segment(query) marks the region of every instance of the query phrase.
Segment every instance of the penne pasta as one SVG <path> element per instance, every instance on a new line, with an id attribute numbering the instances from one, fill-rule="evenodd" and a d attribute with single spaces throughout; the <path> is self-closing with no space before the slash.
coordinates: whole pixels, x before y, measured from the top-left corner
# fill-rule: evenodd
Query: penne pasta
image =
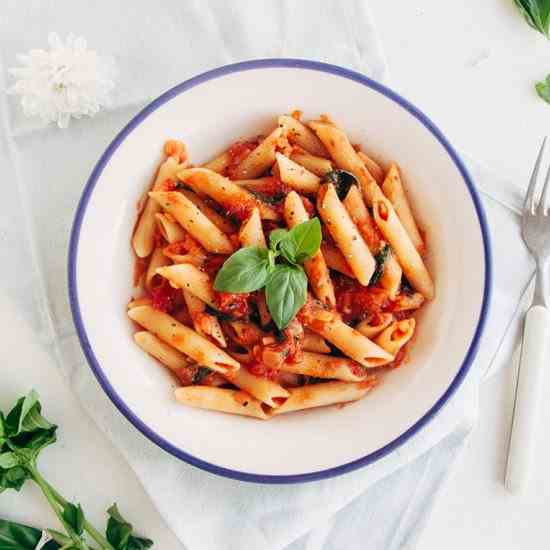
<path id="1" fill-rule="evenodd" d="M 134 334 L 134 339 L 137 345 L 146 352 L 158 360 L 172 371 L 176 371 L 179 369 L 188 367 L 191 363 L 189 359 L 183 354 L 171 346 L 167 344 L 153 334 L 147 331 L 141 331 Z"/>
<path id="2" fill-rule="evenodd" d="M 373 319 L 362 321 L 354 328 L 369 339 L 373 339 L 377 336 L 386 328 L 392 323 L 394 319 L 392 313 L 384 313 L 377 316 Z"/>
<path id="3" fill-rule="evenodd" d="M 333 167 L 331 161 L 325 158 L 312 155 L 308 153 L 293 152 L 290 157 L 291 160 L 300 165 L 319 177 L 323 177 L 328 172 L 332 171 Z"/>
<path id="4" fill-rule="evenodd" d="M 415 328 L 415 318 L 410 318 L 399 321 L 395 321 L 385 329 L 376 337 L 375 342 L 380 346 L 390 353 L 395 356 L 400 349 L 412 338 Z"/>
<path id="5" fill-rule="evenodd" d="M 203 272 L 195 266 L 191 264 L 184 263 L 175 265 L 162 267 L 157 269 L 157 273 L 170 281 L 171 285 L 176 288 L 180 288 L 193 295 L 214 308 L 216 307 L 215 295 L 212 283 L 207 273 Z"/>
<path id="6" fill-rule="evenodd" d="M 142 258 L 148 256 L 152 253 L 154 246 L 154 238 L 156 222 L 155 216 L 161 209 L 156 201 L 152 201 L 147 199 L 144 208 L 139 217 L 133 234 L 132 243 L 133 248 L 137 256 Z M 170 156 L 160 165 L 152 187 L 153 190 L 158 190 L 167 179 L 176 179 L 176 174 L 182 167 L 174 157 Z"/>
<path id="7" fill-rule="evenodd" d="M 402 224 L 415 247 L 421 252 L 424 248 L 424 244 L 413 215 L 402 181 L 399 170 L 396 164 L 392 163 L 384 181 L 382 187 L 383 192 L 392 204 Z"/>
<path id="8" fill-rule="evenodd" d="M 351 382 L 356 382 L 364 380 L 370 376 L 365 368 L 349 358 L 326 355 L 308 352 L 304 352 L 302 360 L 297 363 L 283 363 L 280 369 L 289 372 L 321 378 L 334 379 Z"/>
<path id="9" fill-rule="evenodd" d="M 221 174 L 223 174 L 230 164 L 231 160 L 231 156 L 227 150 L 218 156 L 206 163 L 204 163 L 201 167 L 212 171 Z"/>
<path id="10" fill-rule="evenodd" d="M 258 208 L 254 207 L 246 220 L 242 224 L 238 234 L 240 243 L 243 247 L 252 246 L 256 246 L 264 248 L 267 248 L 267 246 L 263 230 L 260 216 Z"/>
<path id="11" fill-rule="evenodd" d="M 188 291 L 183 291 L 184 299 L 195 330 L 200 334 L 204 336 L 209 337 L 218 345 L 222 348 L 226 348 L 227 344 L 225 338 L 218 320 L 215 316 L 210 314 L 205 311 L 206 307 L 205 302 Z"/>
<path id="12" fill-rule="evenodd" d="M 308 277 L 309 282 L 314 293 L 320 301 L 329 306 L 335 306 L 336 301 L 333 287 L 328 268 L 324 259 L 322 251 L 318 251 L 315 255 L 304 263 L 304 268 Z M 301 198 L 294 190 L 287 195 L 284 204 L 284 217 L 287 225 L 291 228 L 298 224 L 305 222 L 309 219 Z"/>
<path id="13" fill-rule="evenodd" d="M 262 219 L 278 220 L 279 216 L 273 208 L 256 198 L 248 191 L 234 182 L 214 172 L 201 168 L 191 168 L 179 172 L 178 177 L 198 193 L 206 194 L 231 212 L 231 209 L 243 209 L 248 211 L 258 206 Z"/>
<path id="14" fill-rule="evenodd" d="M 349 190 L 343 202 L 343 203 L 362 236 L 373 254 L 377 253 L 385 244 L 379 240 L 377 235 L 373 235 L 373 231 L 377 232 L 375 223 L 368 211 L 364 202 L 360 191 L 356 186 L 352 186 Z M 390 298 L 394 299 L 400 288 L 402 276 L 402 269 L 394 256 L 390 250 L 384 263 L 383 270 L 380 280 L 380 285 L 388 291 Z"/>
<path id="15" fill-rule="evenodd" d="M 424 296 L 417 292 L 410 295 L 406 294 L 399 294 L 393 306 L 393 311 L 405 311 L 414 310 L 420 308 L 424 304 L 425 300 Z"/>
<path id="16" fill-rule="evenodd" d="M 190 235 L 200 242 L 203 247 L 210 252 L 220 254 L 230 254 L 234 251 L 234 247 L 230 239 L 220 230 L 188 199 L 180 193 L 172 191 L 164 192 L 149 192 L 149 196 L 176 219 Z"/>
<path id="17" fill-rule="evenodd" d="M 226 377 L 233 384 L 267 405 L 273 408 L 279 407 L 286 399 L 289 395 L 288 391 L 277 383 L 264 377 L 256 376 L 251 373 L 244 367 Z"/>
<path id="18" fill-rule="evenodd" d="M 283 182 L 296 191 L 303 193 L 310 194 L 316 193 L 319 189 L 320 181 L 319 177 L 280 153 L 276 153 L 276 159 L 279 172 L 279 178 Z"/>
<path id="19" fill-rule="evenodd" d="M 303 386 L 298 388 L 289 388 L 290 397 L 285 402 L 282 406 L 272 411 L 273 416 L 285 413 L 341 403 L 356 401 L 364 397 L 375 384 L 375 380 L 369 380 L 361 382 L 329 382 Z"/>
<path id="20" fill-rule="evenodd" d="M 155 309 L 150 306 L 138 306 L 128 311 L 128 317 L 165 342 L 193 359 L 198 363 L 224 375 L 238 370 L 241 366 L 236 360 L 202 336 L 185 326 L 169 315 Z"/>
<path id="21" fill-rule="evenodd" d="M 302 346 L 302 350 L 306 351 L 318 353 L 330 353 L 331 349 L 323 338 L 317 334 L 307 329 L 304 332 L 304 338 Z"/>
<path id="22" fill-rule="evenodd" d="M 237 343 L 245 347 L 249 347 L 262 341 L 262 338 L 267 335 L 254 324 L 254 323 L 246 321 L 229 321 L 229 326 L 233 329 Z"/>
<path id="23" fill-rule="evenodd" d="M 328 267 L 345 275 L 351 278 L 355 279 L 355 275 L 341 252 L 339 249 L 331 245 L 322 242 L 321 247 L 322 252 Z"/>
<path id="24" fill-rule="evenodd" d="M 277 147 L 283 135 L 283 130 L 277 127 L 273 132 L 264 139 L 251 153 L 246 156 L 242 162 L 238 165 L 234 174 L 234 179 L 249 179 L 258 177 L 268 170 L 275 163 L 275 155 Z"/>
<path id="25" fill-rule="evenodd" d="M 333 344 L 347 355 L 365 367 L 377 367 L 391 362 L 393 356 L 359 332 L 343 322 L 338 314 L 324 309 L 310 300 L 299 313 L 299 317 L 304 326 L 315 332 Z"/>
<path id="26" fill-rule="evenodd" d="M 268 185 L 273 181 L 273 176 L 267 176 L 254 179 L 249 179 L 237 180 L 232 182 L 247 189 L 251 191 L 261 193 L 265 188 Z"/>
<path id="27" fill-rule="evenodd" d="M 158 228 L 160 233 L 169 244 L 183 240 L 187 234 L 183 229 L 171 215 L 158 212 L 155 216 Z"/>
<path id="28" fill-rule="evenodd" d="M 177 388 L 174 393 L 176 400 L 181 403 L 192 407 L 264 419 L 269 418 L 261 401 L 259 401 L 241 390 L 236 390 L 204 386 L 189 386 L 185 387 Z"/>
<path id="29" fill-rule="evenodd" d="M 136 307 L 144 305 L 151 305 L 152 301 L 151 298 L 147 297 L 141 297 L 143 298 L 134 299 L 130 301 L 127 305 L 128 310 L 133 308 Z"/>
<path id="30" fill-rule="evenodd" d="M 206 203 L 204 199 L 200 197 L 195 193 L 189 190 L 185 190 L 179 191 L 187 198 L 219 229 L 223 232 L 228 234 L 235 233 L 235 227 L 230 220 L 220 214 Z"/>
<path id="31" fill-rule="evenodd" d="M 351 172 L 358 180 L 363 194 L 368 206 L 371 206 L 373 200 L 384 195 L 375 180 L 357 154 L 343 130 L 334 125 L 324 121 L 312 121 L 308 124 L 316 133 L 327 149 L 338 168 Z"/>
<path id="32" fill-rule="evenodd" d="M 432 299 L 434 295 L 434 286 L 431 278 L 421 257 L 398 218 L 396 213 L 391 204 L 386 198 L 382 198 L 375 201 L 373 205 L 373 213 L 375 221 L 384 237 L 389 243 L 396 254 L 404 273 L 411 285 L 427 299 Z"/>
<path id="33" fill-rule="evenodd" d="M 364 286 L 368 285 L 376 267 L 376 263 L 363 238 L 337 195 L 334 185 L 329 183 L 321 186 L 317 199 L 317 207 L 320 216 L 359 282 Z"/>
<path id="34" fill-rule="evenodd" d="M 156 274 L 157 267 L 158 268 L 171 264 L 171 260 L 163 254 L 162 248 L 156 247 L 151 256 L 147 270 L 145 276 L 145 287 L 150 290 L 153 286 L 154 278 Z"/>
<path id="35" fill-rule="evenodd" d="M 323 144 L 311 129 L 295 118 L 288 115 L 281 115 L 278 119 L 279 127 L 283 129 L 287 136 L 290 143 L 295 144 L 313 155 L 321 157 L 329 157 L 327 150 Z"/>
<path id="36" fill-rule="evenodd" d="M 358 151 L 357 154 L 360 159 L 364 164 L 369 172 L 378 184 L 378 185 L 382 185 L 385 176 L 384 169 L 374 160 L 362 151 Z"/>

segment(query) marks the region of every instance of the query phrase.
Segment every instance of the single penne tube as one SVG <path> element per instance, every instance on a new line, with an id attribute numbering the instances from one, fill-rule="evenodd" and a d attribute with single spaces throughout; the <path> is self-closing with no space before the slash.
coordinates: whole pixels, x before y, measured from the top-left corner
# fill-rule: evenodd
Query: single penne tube
<path id="1" fill-rule="evenodd" d="M 313 155 L 321 157 L 329 157 L 327 150 L 323 144 L 313 131 L 294 117 L 287 115 L 282 115 L 278 117 L 279 127 L 283 129 L 291 143 L 297 145 Z"/>
<path id="2" fill-rule="evenodd" d="M 163 254 L 163 250 L 160 246 L 154 249 L 154 250 L 151 256 L 147 270 L 145 276 L 145 287 L 149 290 L 152 288 L 157 268 L 163 267 L 171 264 L 171 260 Z"/>
<path id="3" fill-rule="evenodd" d="M 264 176 L 266 177 L 261 177 L 253 179 L 239 180 L 235 180 L 234 183 L 245 188 L 254 192 L 262 192 L 263 189 L 273 181 L 273 176 Z"/>
<path id="4" fill-rule="evenodd" d="M 410 206 L 402 181 L 399 170 L 396 164 L 392 163 L 384 181 L 382 185 L 382 190 L 385 195 L 392 204 L 397 214 L 415 247 L 421 252 L 424 248 L 424 243 L 420 233 Z"/>
<path id="5" fill-rule="evenodd" d="M 304 338 L 302 344 L 302 349 L 305 351 L 324 354 L 331 352 L 331 349 L 323 338 L 317 334 L 305 328 L 304 334 Z"/>
<path id="6" fill-rule="evenodd" d="M 393 311 L 409 311 L 417 309 L 421 307 L 425 301 L 424 296 L 418 292 L 411 294 L 406 294 L 402 293 L 398 295 L 393 305 Z"/>
<path id="7" fill-rule="evenodd" d="M 215 225 L 223 232 L 228 234 L 235 233 L 235 226 L 225 217 L 220 214 L 205 202 L 205 200 L 192 191 L 184 189 L 180 192 L 187 198 Z"/>
<path id="8" fill-rule="evenodd" d="M 308 352 L 303 352 L 303 356 L 301 361 L 296 363 L 283 363 L 280 369 L 289 372 L 321 378 L 334 379 L 350 382 L 357 382 L 365 379 L 370 376 L 365 368 L 349 358 L 326 355 Z"/>
<path id="9" fill-rule="evenodd" d="M 251 373 L 244 367 L 226 377 L 229 382 L 271 407 L 276 408 L 280 406 L 286 399 L 289 395 L 288 391 L 277 383 L 264 377 L 256 376 Z"/>
<path id="10" fill-rule="evenodd" d="M 142 258 L 148 256 L 152 253 L 154 246 L 154 238 L 156 226 L 156 221 L 155 214 L 161 211 L 161 207 L 157 202 L 147 199 L 137 222 L 132 239 L 132 246 L 137 256 Z M 154 190 L 158 190 L 167 179 L 176 179 L 176 174 L 182 167 L 174 157 L 170 156 L 159 166 L 152 188 Z"/>
<path id="11" fill-rule="evenodd" d="M 241 243 L 242 247 L 255 246 L 263 248 L 267 247 L 262 225 L 259 209 L 255 206 L 251 211 L 248 217 L 242 224 L 238 234 L 240 243 Z"/>
<path id="12" fill-rule="evenodd" d="M 186 356 L 171 346 L 167 344 L 153 334 L 147 331 L 140 331 L 134 334 L 134 339 L 137 345 L 143 350 L 158 360 L 172 371 L 176 371 L 181 368 L 185 368 L 189 366 L 191 362 Z"/>
<path id="13" fill-rule="evenodd" d="M 412 242 L 400 221 L 392 205 L 388 199 L 384 198 L 380 198 L 373 203 L 373 214 L 375 221 L 384 237 L 395 252 L 405 275 L 413 288 L 422 294 L 426 299 L 432 299 L 434 295 L 434 286 L 430 275 L 418 251 Z"/>
<path id="14" fill-rule="evenodd" d="M 386 328 L 393 322 L 394 318 L 391 313 L 383 313 L 376 316 L 373 319 L 363 320 L 354 328 L 368 338 L 373 339 L 377 336 Z"/>
<path id="15" fill-rule="evenodd" d="M 382 331 L 393 323 L 394 318 L 391 313 L 381 313 L 370 319 L 366 319 L 355 326 L 355 329 L 368 338 L 374 340 Z"/>
<path id="16" fill-rule="evenodd" d="M 415 328 L 415 318 L 410 318 L 397 321 L 395 321 L 385 329 L 376 337 L 375 342 L 389 353 L 395 356 L 400 349 L 412 338 Z"/>
<path id="17" fill-rule="evenodd" d="M 333 169 L 333 166 L 330 160 L 307 153 L 297 152 L 293 152 L 290 157 L 291 160 L 305 168 L 317 176 L 322 177 Z"/>
<path id="18" fill-rule="evenodd" d="M 128 311 L 128 317 L 165 342 L 193 359 L 198 363 L 224 375 L 239 369 L 241 365 L 234 359 L 207 339 L 179 322 L 173 317 L 150 306 L 139 306 Z"/>
<path id="19" fill-rule="evenodd" d="M 300 375 L 280 370 L 277 374 L 276 379 L 277 383 L 285 388 L 292 387 L 297 387 L 302 385 L 302 376 Z"/>
<path id="20" fill-rule="evenodd" d="M 254 398 L 241 390 L 237 390 L 206 386 L 189 386 L 177 388 L 174 393 L 175 397 L 178 402 L 192 407 L 203 409 L 258 418 L 264 420 L 269 418 L 262 402 Z"/>
<path id="21" fill-rule="evenodd" d="M 158 212 L 155 216 L 157 222 L 157 226 L 162 236 L 169 244 L 183 240 L 186 234 L 186 233 L 181 226 L 171 215 Z"/>
<path id="22" fill-rule="evenodd" d="M 317 196 L 317 209 L 325 225 L 359 282 L 364 286 L 368 285 L 376 267 L 376 263 L 368 247 L 339 198 L 333 184 L 323 184 Z"/>
<path id="23" fill-rule="evenodd" d="M 279 172 L 279 179 L 293 189 L 301 193 L 312 194 L 318 191 L 320 183 L 320 179 L 319 177 L 302 166 L 293 161 L 281 153 L 276 153 L 276 159 Z"/>
<path id="24" fill-rule="evenodd" d="M 194 265 L 189 263 L 183 263 L 181 264 L 167 266 L 157 269 L 157 273 L 168 280 L 174 287 L 183 289 L 183 290 L 192 294 L 213 308 L 217 307 L 212 283 L 207 273 L 201 270 Z"/>
<path id="25" fill-rule="evenodd" d="M 200 194 L 202 193 L 207 195 L 230 211 L 237 206 L 240 209 L 250 210 L 255 207 L 259 208 L 262 219 L 268 219 L 275 220 L 279 219 L 278 213 L 270 206 L 257 199 L 248 190 L 225 177 L 204 168 L 191 168 L 178 172 L 179 179 L 187 184 L 194 190 Z"/>
<path id="26" fill-rule="evenodd" d="M 218 156 L 211 160 L 201 165 L 201 167 L 205 168 L 212 171 L 220 174 L 224 173 L 230 164 L 231 160 L 231 156 L 227 150 Z"/>
<path id="27" fill-rule="evenodd" d="M 230 254 L 234 251 L 234 247 L 230 239 L 203 214 L 197 206 L 179 192 L 162 192 L 158 191 L 149 193 L 149 196 L 161 206 L 164 210 L 172 215 L 189 234 L 197 240 L 204 248 L 210 252 L 220 254 Z"/>
<path id="28" fill-rule="evenodd" d="M 142 297 L 140 298 L 134 299 L 130 301 L 127 305 L 128 310 L 133 308 L 136 307 L 144 305 L 151 305 L 152 301 L 151 298 L 147 297 Z"/>
<path id="29" fill-rule="evenodd" d="M 358 180 L 363 194 L 368 206 L 372 206 L 372 201 L 377 198 L 383 196 L 381 189 L 360 158 L 343 130 L 332 124 L 325 121 L 310 121 L 309 125 L 316 133 L 327 149 L 338 168 L 351 172 Z"/>
<path id="30" fill-rule="evenodd" d="M 349 382 L 335 381 L 303 386 L 296 388 L 289 388 L 290 397 L 278 408 L 270 412 L 275 415 L 318 407 L 356 401 L 364 397 L 375 384 L 375 380 L 368 379 L 361 382 Z"/>
<path id="31" fill-rule="evenodd" d="M 222 348 L 227 348 L 226 340 L 218 320 L 215 316 L 206 312 L 206 303 L 188 291 L 183 290 L 184 299 L 195 330 L 201 335 L 209 337 L 218 345 Z"/>
<path id="32" fill-rule="evenodd" d="M 384 170 L 377 162 L 362 151 L 358 151 L 357 154 L 360 159 L 364 164 L 369 172 L 380 186 L 383 183 L 385 175 Z"/>
<path id="33" fill-rule="evenodd" d="M 380 366 L 391 362 L 393 356 L 359 332 L 343 322 L 336 312 L 327 310 L 310 300 L 300 311 L 299 317 L 305 327 L 320 335 L 357 362 L 368 368 Z"/>
<path id="34" fill-rule="evenodd" d="M 333 270 L 337 271 L 351 278 L 355 278 L 355 275 L 340 250 L 334 246 L 330 245 L 326 243 L 321 243 L 321 252 L 322 252 L 328 267 Z"/>
<path id="35" fill-rule="evenodd" d="M 320 301 L 329 306 L 335 306 L 336 302 L 334 290 L 330 276 L 329 270 L 323 256 L 323 253 L 319 250 L 313 257 L 304 262 L 304 268 L 308 277 L 309 282 L 314 293 Z M 287 195 L 284 204 L 284 217 L 287 224 L 290 228 L 307 221 L 309 217 L 306 211 L 301 198 L 294 190 Z"/>
<path id="36" fill-rule="evenodd" d="M 343 203 L 355 224 L 374 256 L 385 244 L 378 239 L 379 232 L 374 221 L 368 211 L 365 204 L 361 193 L 356 186 L 352 186 L 349 190 L 343 202 Z M 402 270 L 391 250 L 387 254 L 384 262 L 382 274 L 380 278 L 380 285 L 387 290 L 390 298 L 394 299 L 399 291 L 401 283 L 402 274 Z"/>
<path id="37" fill-rule="evenodd" d="M 238 320 L 228 322 L 234 332 L 234 337 L 238 344 L 245 347 L 249 347 L 262 341 L 262 338 L 267 335 L 253 323 L 248 321 L 242 321 Z"/>
<path id="38" fill-rule="evenodd" d="M 275 155 L 278 144 L 283 134 L 283 130 L 278 127 L 270 134 L 253 150 L 249 153 L 237 167 L 234 174 L 234 179 L 249 179 L 258 177 L 268 170 L 275 163 Z"/>

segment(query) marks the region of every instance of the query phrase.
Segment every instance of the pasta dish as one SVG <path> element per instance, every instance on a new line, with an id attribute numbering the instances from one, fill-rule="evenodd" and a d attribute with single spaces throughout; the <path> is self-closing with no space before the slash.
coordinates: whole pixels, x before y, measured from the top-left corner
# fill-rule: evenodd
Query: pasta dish
<path id="1" fill-rule="evenodd" d="M 164 144 L 163 158 L 141 202 L 131 244 L 136 257 L 133 296 L 128 306 L 128 315 L 138 329 L 134 336 L 136 344 L 174 374 L 176 401 L 189 406 L 265 419 L 294 411 L 355 401 L 365 396 L 377 384 L 383 372 L 403 365 L 416 327 L 415 313 L 434 296 L 434 284 L 425 264 L 426 250 L 425 234 L 418 228 L 397 163 L 383 164 L 351 142 L 343 129 L 327 116 L 305 122 L 300 111 L 278 117 L 276 127 L 269 135 L 240 139 L 210 161 L 200 165 L 191 164 L 185 144 L 171 139 Z"/>

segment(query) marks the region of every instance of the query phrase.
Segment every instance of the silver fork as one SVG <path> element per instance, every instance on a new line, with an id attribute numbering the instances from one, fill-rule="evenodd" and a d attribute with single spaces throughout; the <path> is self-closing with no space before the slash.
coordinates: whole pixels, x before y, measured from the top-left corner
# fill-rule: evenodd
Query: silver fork
<path id="1" fill-rule="evenodd" d="M 527 484 L 534 452 L 534 444 L 538 405 L 542 394 L 543 375 L 550 362 L 550 287 L 550 167 L 546 175 L 540 198 L 537 192 L 539 170 L 546 143 L 545 137 L 538 155 L 525 199 L 522 218 L 522 238 L 535 260 L 537 268 L 535 292 L 533 302 L 526 315 L 515 392 L 512 426 L 510 437 L 505 478 L 505 487 L 512 493 L 516 494 L 522 492 Z"/>

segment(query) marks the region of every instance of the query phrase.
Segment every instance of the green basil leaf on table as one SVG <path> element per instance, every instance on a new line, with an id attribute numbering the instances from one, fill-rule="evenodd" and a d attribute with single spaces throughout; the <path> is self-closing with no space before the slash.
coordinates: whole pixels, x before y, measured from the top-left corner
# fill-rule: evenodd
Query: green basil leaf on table
<path id="1" fill-rule="evenodd" d="M 116 504 L 113 504 L 108 510 L 109 517 L 106 534 L 108 542 L 117 550 L 140 550 L 150 548 L 154 543 L 149 539 L 138 537 L 132 535 L 133 528 L 131 524 L 124 519 L 121 515 Z"/>
<path id="2" fill-rule="evenodd" d="M 274 322 L 279 329 L 284 329 L 294 317 L 296 314 L 305 303 L 307 298 L 307 278 L 302 267 L 293 265 L 277 265 L 273 271 L 267 283 L 265 292 L 266 296 L 266 301 Z"/>
<path id="3" fill-rule="evenodd" d="M 279 244 L 282 255 L 291 263 L 301 263 L 310 258 L 319 250 L 322 238 L 321 225 L 318 218 L 314 218 L 306 222 L 297 225 L 290 230 L 284 239 L 281 240 Z"/>
<path id="4" fill-rule="evenodd" d="M 0 467 L 0 493 L 8 489 L 12 489 L 19 491 L 27 479 L 30 479 L 30 473 L 26 469 L 21 466 L 15 466 L 6 470 Z"/>
<path id="5" fill-rule="evenodd" d="M 0 519 L 0 550 L 34 550 L 38 544 L 42 536 L 42 531 L 38 529 L 7 520 Z"/>
<path id="6" fill-rule="evenodd" d="M 69 502 L 65 506 L 62 513 L 65 520 L 74 530 L 79 536 L 83 534 L 84 526 L 84 513 L 82 509 L 80 504 L 76 505 Z"/>
<path id="7" fill-rule="evenodd" d="M 514 0 L 517 6 L 524 16 L 527 22 L 535 29 L 550 39 L 550 0 Z"/>
<path id="8" fill-rule="evenodd" d="M 269 275 L 269 257 L 268 250 L 260 247 L 247 247 L 239 250 L 232 255 L 223 265 L 216 277 L 214 284 L 214 288 L 219 291 L 238 293 L 252 292 L 261 288 L 265 285 Z"/>
<path id="9" fill-rule="evenodd" d="M 38 430 L 49 430 L 55 427 L 41 415 L 41 406 L 38 395 L 33 389 L 28 395 L 18 400 L 15 406 L 8 415 L 5 421 L 6 432 L 9 437 L 13 437 L 25 433 L 34 432 Z"/>
<path id="10" fill-rule="evenodd" d="M 536 91 L 540 98 L 544 100 L 545 102 L 550 103 L 550 73 L 545 79 L 545 80 L 537 82 L 535 86 Z"/>
<path id="11" fill-rule="evenodd" d="M 5 452 L 0 454 L 0 468 L 5 469 L 9 469 L 20 464 L 20 460 L 17 455 L 13 452 Z"/>

